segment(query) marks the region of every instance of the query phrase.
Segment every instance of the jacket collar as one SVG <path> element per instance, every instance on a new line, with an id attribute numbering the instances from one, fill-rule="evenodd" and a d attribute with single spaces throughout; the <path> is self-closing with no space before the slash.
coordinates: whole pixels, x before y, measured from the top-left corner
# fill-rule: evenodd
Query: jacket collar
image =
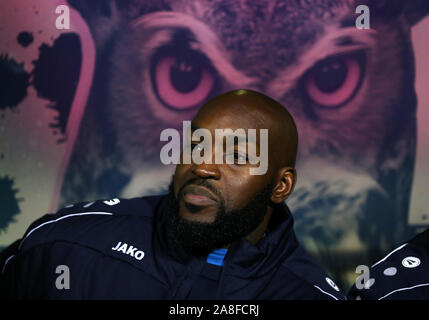
<path id="1" fill-rule="evenodd" d="M 255 246 L 245 239 L 238 240 L 231 244 L 224 261 L 226 274 L 236 275 L 242 278 L 253 278 L 256 276 L 262 276 L 270 272 L 287 256 L 295 249 L 298 244 L 293 231 L 293 218 L 290 211 L 285 203 L 273 205 L 273 213 L 265 235 Z M 181 262 L 187 264 L 194 260 L 198 260 L 199 264 L 205 262 L 205 257 L 197 258 L 189 255 L 177 242 L 172 231 L 168 226 L 167 197 L 163 195 L 158 203 L 157 209 L 155 208 L 156 222 L 158 237 L 161 241 L 162 250 L 166 250 L 169 255 Z"/>
<path id="2" fill-rule="evenodd" d="M 235 275 L 241 278 L 252 278 L 259 277 L 271 272 L 275 268 L 295 249 L 298 244 L 293 231 L 293 218 L 288 208 L 285 203 L 274 205 L 272 217 L 265 236 L 255 245 L 244 239 L 241 239 L 231 244 L 231 246 L 225 258 L 225 273 L 231 275 Z"/>

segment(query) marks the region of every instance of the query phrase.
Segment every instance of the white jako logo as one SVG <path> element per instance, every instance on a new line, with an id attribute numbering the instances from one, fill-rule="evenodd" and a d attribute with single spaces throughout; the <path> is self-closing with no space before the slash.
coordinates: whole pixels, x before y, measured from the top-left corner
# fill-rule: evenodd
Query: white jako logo
<path id="1" fill-rule="evenodd" d="M 334 281 L 327 277 L 325 279 L 328 284 L 334 289 L 337 291 L 339 291 L 339 289 L 337 285 L 336 285 Z"/>
<path id="2" fill-rule="evenodd" d="M 115 247 L 110 248 L 115 251 L 123 252 L 123 253 L 131 256 L 138 260 L 142 260 L 144 256 L 144 252 L 135 247 L 132 246 L 127 244 L 127 243 L 118 242 Z"/>
<path id="3" fill-rule="evenodd" d="M 409 257 L 404 258 L 402 261 L 402 265 L 407 268 L 414 268 L 420 265 L 420 259 L 416 257 L 409 256 Z"/>

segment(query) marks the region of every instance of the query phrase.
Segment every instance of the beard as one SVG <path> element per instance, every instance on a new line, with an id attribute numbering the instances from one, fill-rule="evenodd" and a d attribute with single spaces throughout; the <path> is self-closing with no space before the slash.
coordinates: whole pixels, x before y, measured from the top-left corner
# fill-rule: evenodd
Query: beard
<path id="1" fill-rule="evenodd" d="M 244 237 L 256 229 L 263 220 L 265 216 L 267 208 L 271 203 L 270 198 L 273 184 L 269 183 L 257 194 L 252 198 L 246 206 L 238 210 L 226 211 L 225 203 L 224 199 L 217 189 L 212 186 L 208 181 L 196 178 L 189 181 L 182 186 L 178 193 L 177 199 L 174 194 L 174 185 L 173 178 L 169 186 L 168 201 L 168 221 L 169 225 L 172 229 L 176 239 L 185 250 L 190 254 L 196 256 L 206 255 L 215 249 L 223 247 L 231 243 Z M 219 199 L 217 212 L 214 221 L 209 223 L 207 222 L 191 221 L 180 216 L 180 203 L 182 199 L 182 191 L 188 184 L 193 184 L 203 186 L 207 188 L 217 195 Z"/>

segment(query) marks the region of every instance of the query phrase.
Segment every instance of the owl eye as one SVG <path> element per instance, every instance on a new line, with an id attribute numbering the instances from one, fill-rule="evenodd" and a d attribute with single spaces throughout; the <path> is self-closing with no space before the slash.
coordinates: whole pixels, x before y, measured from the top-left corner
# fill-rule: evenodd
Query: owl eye
<path id="1" fill-rule="evenodd" d="M 172 48 L 162 50 L 162 52 L 153 61 L 151 74 L 153 87 L 160 101 L 167 107 L 177 110 L 184 110 L 196 107 L 205 101 L 211 94 L 215 87 L 217 75 L 206 57 L 200 53 L 190 49 L 186 50 L 179 50 Z"/>
<path id="2" fill-rule="evenodd" d="M 336 108 L 344 105 L 353 98 L 358 91 L 362 82 L 364 74 L 365 55 L 362 52 L 348 55 L 332 57 L 320 61 L 307 72 L 304 77 L 303 89 L 307 97 L 315 104 L 321 107 Z"/>

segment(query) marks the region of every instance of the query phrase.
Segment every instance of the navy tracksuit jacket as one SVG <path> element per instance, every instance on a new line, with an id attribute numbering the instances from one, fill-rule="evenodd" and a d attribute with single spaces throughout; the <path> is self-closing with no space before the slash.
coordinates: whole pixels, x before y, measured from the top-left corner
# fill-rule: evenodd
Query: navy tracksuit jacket
<path id="1" fill-rule="evenodd" d="M 198 258 L 189 255 L 177 244 L 167 222 L 166 196 L 153 196 L 140 198 L 103 201 L 76 204 L 62 209 L 54 215 L 46 215 L 32 224 L 23 237 L 3 251 L 0 258 L 0 294 L 3 298 L 48 299 L 345 299 L 335 284 L 318 265 L 313 262 L 297 241 L 292 228 L 293 220 L 286 204 L 275 206 L 271 227 L 264 238 L 255 246 L 246 240 L 235 241 L 228 250 L 222 266 L 208 263 L 205 257 Z M 68 283 L 63 279 L 67 275 Z"/>

